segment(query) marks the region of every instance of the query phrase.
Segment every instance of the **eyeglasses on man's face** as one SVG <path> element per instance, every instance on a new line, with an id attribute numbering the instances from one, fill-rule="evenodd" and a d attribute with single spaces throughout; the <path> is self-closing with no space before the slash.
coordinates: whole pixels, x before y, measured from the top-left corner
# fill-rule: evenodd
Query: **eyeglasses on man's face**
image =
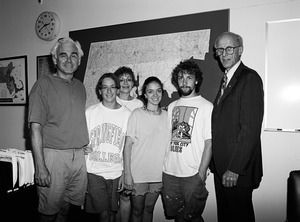
<path id="1" fill-rule="evenodd" d="M 219 56 L 223 55 L 223 54 L 225 50 L 226 54 L 230 55 L 234 53 L 234 49 L 239 47 L 241 46 L 234 46 L 236 47 L 232 46 L 229 46 L 225 48 L 216 48 L 216 54 Z"/>

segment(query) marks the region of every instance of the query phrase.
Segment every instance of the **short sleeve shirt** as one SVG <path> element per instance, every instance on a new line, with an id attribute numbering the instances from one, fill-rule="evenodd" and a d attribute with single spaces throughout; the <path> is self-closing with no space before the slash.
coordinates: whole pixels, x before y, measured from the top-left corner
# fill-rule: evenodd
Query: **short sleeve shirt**
<path id="1" fill-rule="evenodd" d="M 155 182 L 162 182 L 162 173 L 163 161 L 167 150 L 169 146 L 170 140 L 171 132 L 168 126 L 167 116 L 167 112 L 163 110 L 162 111 L 161 115 L 153 115 L 149 114 L 146 110 L 140 108 L 134 110 L 131 115 L 128 122 L 127 134 L 133 141 L 131 156 L 131 171 L 133 178 L 136 183 Z"/>
<path id="2" fill-rule="evenodd" d="M 74 78 L 70 81 L 61 78 L 56 76 L 52 76 L 42 76 L 34 85 L 30 93 L 29 102 L 29 110 L 28 121 L 29 123 L 34 122 L 41 124 L 43 128 L 43 147 L 57 149 L 81 148 L 88 144 L 88 133 L 85 115 L 86 93 L 84 85 L 78 80 Z"/>
<path id="3" fill-rule="evenodd" d="M 179 177 L 187 177 L 195 175 L 199 170 L 205 143 L 205 140 L 211 139 L 211 115 L 213 107 L 212 103 L 200 96 L 189 98 L 181 98 L 175 101 L 168 106 L 168 118 L 172 133 L 170 146 L 169 147 L 164 164 L 164 171 L 165 173 Z"/>

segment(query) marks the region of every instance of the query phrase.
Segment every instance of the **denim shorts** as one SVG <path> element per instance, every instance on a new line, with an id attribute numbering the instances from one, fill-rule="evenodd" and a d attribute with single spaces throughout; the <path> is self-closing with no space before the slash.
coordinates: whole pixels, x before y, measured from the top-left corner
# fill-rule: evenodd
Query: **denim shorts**
<path id="1" fill-rule="evenodd" d="M 152 183 L 134 183 L 133 188 L 132 195 L 136 196 L 141 195 L 146 195 L 144 194 L 151 192 L 149 193 L 160 192 L 162 188 L 162 183 L 160 182 L 154 182 Z"/>
<path id="2" fill-rule="evenodd" d="M 182 217 L 186 220 L 192 220 L 197 218 L 201 218 L 203 220 L 201 216 L 205 207 L 208 196 L 208 192 L 205 186 L 205 184 L 200 177 L 198 173 L 196 175 L 189 177 L 178 177 L 170 175 L 163 173 L 163 186 L 162 193 L 163 201 L 165 208 L 165 212 L 168 217 Z"/>

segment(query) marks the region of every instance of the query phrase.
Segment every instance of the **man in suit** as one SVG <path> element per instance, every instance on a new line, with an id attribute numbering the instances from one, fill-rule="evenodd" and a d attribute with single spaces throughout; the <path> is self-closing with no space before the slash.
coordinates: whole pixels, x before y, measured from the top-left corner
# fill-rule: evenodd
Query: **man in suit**
<path id="1" fill-rule="evenodd" d="M 261 138 L 260 140 L 264 109 L 264 97 L 262 80 L 256 71 L 245 66 L 241 61 L 241 56 L 243 52 L 243 41 L 241 36 L 231 32 L 224 32 L 216 40 L 214 44 L 216 55 L 224 69 L 225 73 L 221 83 L 220 89 L 215 101 L 212 116 L 212 133 L 213 155 L 210 166 L 211 170 L 214 174 L 214 179 L 216 195 L 218 216 L 218 222 L 237 222 L 254 222 L 255 218 L 252 200 L 252 193 L 254 189 L 258 187 L 263 174 L 262 169 Z"/>

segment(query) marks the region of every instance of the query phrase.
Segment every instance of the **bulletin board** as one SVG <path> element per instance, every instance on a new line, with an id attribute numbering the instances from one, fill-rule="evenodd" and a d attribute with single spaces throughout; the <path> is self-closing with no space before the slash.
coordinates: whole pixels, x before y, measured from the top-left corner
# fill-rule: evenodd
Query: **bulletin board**
<path id="1" fill-rule="evenodd" d="M 73 39 L 79 41 L 85 54 L 81 60 L 81 64 L 75 74 L 75 77 L 84 82 L 85 80 L 85 75 L 88 68 L 87 65 L 89 53 L 91 48 L 91 44 L 99 42 L 119 40 L 122 39 L 132 39 L 140 37 L 166 34 L 173 33 L 177 33 L 208 29 L 210 30 L 209 49 L 205 56 L 205 60 L 195 60 L 202 70 L 204 79 L 199 93 L 205 98 L 212 102 L 213 102 L 217 94 L 222 76 L 222 71 L 214 55 L 213 45 L 216 38 L 223 32 L 228 31 L 229 27 L 229 9 L 223 10 L 171 17 L 145 21 L 128 23 L 81 30 L 70 31 L 69 36 Z M 177 97 L 175 96 L 170 99 L 163 98 L 163 106 L 169 105 L 168 104 Z"/>
<path id="2" fill-rule="evenodd" d="M 300 19 L 294 19 L 292 20 L 285 20 L 269 22 L 266 25 L 266 35 L 267 39 L 266 46 L 266 61 L 265 100 L 265 131 L 272 131 L 295 132 L 300 132 L 300 60 L 299 62 L 300 54 Z"/>

